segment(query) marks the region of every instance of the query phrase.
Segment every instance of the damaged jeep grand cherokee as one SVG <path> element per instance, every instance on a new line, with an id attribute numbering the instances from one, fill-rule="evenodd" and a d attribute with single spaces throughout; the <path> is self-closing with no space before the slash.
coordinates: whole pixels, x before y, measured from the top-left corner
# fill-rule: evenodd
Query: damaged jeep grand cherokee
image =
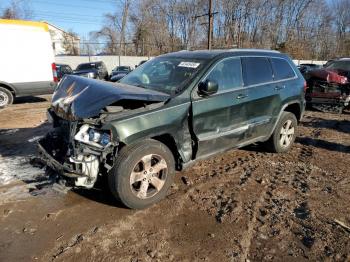
<path id="1" fill-rule="evenodd" d="M 64 78 L 53 95 L 52 105 L 48 112 L 49 119 L 53 124 L 54 129 L 39 142 L 40 156 L 47 166 L 56 171 L 65 182 L 76 187 L 92 188 L 100 176 L 107 176 L 111 192 L 120 201 L 128 207 L 138 209 L 144 208 L 164 198 L 171 184 L 176 170 L 181 170 L 195 161 L 232 148 L 236 148 L 263 141 L 273 152 L 285 152 L 289 150 L 295 139 L 298 120 L 302 117 L 305 105 L 304 96 L 305 81 L 288 56 L 274 51 L 237 49 L 233 50 L 199 51 L 182 51 L 157 57 L 142 65 L 115 84 L 71 75 Z"/>

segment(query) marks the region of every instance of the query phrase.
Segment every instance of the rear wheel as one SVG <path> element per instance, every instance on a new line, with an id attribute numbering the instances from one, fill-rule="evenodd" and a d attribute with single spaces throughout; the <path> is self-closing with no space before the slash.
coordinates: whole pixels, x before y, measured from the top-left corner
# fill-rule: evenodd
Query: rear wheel
<path id="1" fill-rule="evenodd" d="M 281 117 L 272 135 L 266 144 L 267 149 L 270 151 L 278 153 L 283 153 L 289 151 L 289 150 L 292 146 L 295 140 L 296 136 L 297 124 L 297 120 L 294 114 L 289 112 L 283 112 Z"/>
<path id="2" fill-rule="evenodd" d="M 12 104 L 13 102 L 13 97 L 12 93 L 8 90 L 2 87 L 0 87 L 0 109 L 6 107 L 8 105 Z"/>
<path id="3" fill-rule="evenodd" d="M 158 202 L 165 197 L 168 190 L 172 183 L 175 172 L 175 162 L 171 151 L 163 144 L 154 140 L 146 140 L 123 148 L 118 155 L 114 167 L 108 176 L 110 190 L 116 198 L 129 208 L 138 209 L 145 208 L 153 204 Z"/>

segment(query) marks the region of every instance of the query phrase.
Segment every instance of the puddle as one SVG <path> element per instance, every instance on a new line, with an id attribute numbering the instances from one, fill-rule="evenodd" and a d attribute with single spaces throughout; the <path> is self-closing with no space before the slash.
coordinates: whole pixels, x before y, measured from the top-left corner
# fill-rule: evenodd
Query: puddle
<path id="1" fill-rule="evenodd" d="M 304 220 L 304 219 L 308 219 L 310 215 L 310 211 L 308 207 L 306 202 L 304 202 L 300 204 L 300 206 L 294 209 L 294 213 L 297 218 Z"/>
<path id="2" fill-rule="evenodd" d="M 305 246 L 309 248 L 311 248 L 313 245 L 315 241 L 315 240 L 314 238 L 309 236 L 305 236 L 304 238 L 303 236 L 302 242 L 304 245 Z"/>

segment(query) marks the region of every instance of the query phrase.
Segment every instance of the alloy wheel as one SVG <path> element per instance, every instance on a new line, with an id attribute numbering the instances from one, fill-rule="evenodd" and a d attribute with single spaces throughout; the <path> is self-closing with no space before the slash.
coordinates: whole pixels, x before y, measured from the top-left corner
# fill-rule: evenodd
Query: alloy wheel
<path id="1" fill-rule="evenodd" d="M 130 186 L 132 191 L 135 196 L 141 199 L 145 199 L 150 198 L 156 195 L 163 187 L 165 183 L 167 176 L 167 172 L 168 168 L 165 159 L 159 155 L 154 154 L 150 154 L 141 158 L 134 167 L 130 175 Z"/>
<path id="2" fill-rule="evenodd" d="M 290 146 L 290 145 L 293 140 L 295 133 L 295 128 L 294 128 L 292 120 L 287 120 L 283 125 L 280 132 L 280 145 L 285 148 Z"/>
<path id="3" fill-rule="evenodd" d="M 9 100 L 8 95 L 4 92 L 0 91 L 0 107 L 5 106 L 8 104 Z"/>

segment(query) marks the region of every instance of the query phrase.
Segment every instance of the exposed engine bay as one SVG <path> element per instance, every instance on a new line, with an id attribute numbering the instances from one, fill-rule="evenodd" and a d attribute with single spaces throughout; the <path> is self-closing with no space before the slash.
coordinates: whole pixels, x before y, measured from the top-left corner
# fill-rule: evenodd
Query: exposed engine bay
<path id="1" fill-rule="evenodd" d="M 39 141 L 39 150 L 41 159 L 50 167 L 66 178 L 71 182 L 70 185 L 79 187 L 92 188 L 97 180 L 98 175 L 109 171 L 113 165 L 113 160 L 116 153 L 118 142 L 112 140 L 111 133 L 99 130 L 97 127 L 87 124 L 80 124 L 77 122 L 71 122 L 61 119 L 56 119 L 54 123 L 55 128 L 46 137 Z"/>

